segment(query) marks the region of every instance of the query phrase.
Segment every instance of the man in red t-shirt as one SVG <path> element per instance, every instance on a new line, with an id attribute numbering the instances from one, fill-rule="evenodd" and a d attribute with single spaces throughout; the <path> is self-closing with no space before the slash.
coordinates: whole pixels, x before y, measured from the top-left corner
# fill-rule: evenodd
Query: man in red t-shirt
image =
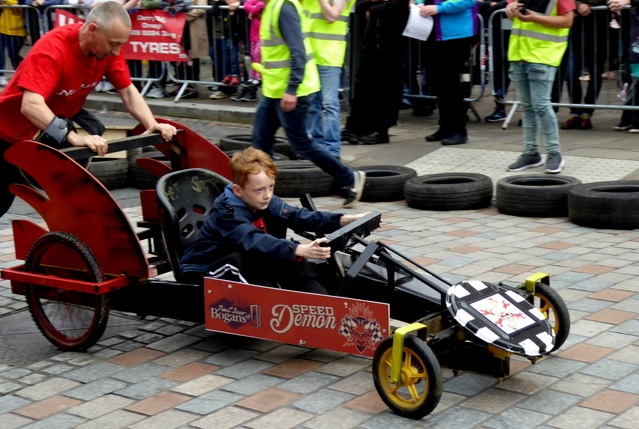
<path id="1" fill-rule="evenodd" d="M 12 144 L 25 140 L 33 139 L 38 131 L 45 131 L 58 117 L 71 118 L 79 112 L 89 94 L 104 76 L 114 85 L 124 105 L 134 118 L 142 124 L 148 132 L 160 132 L 165 140 L 170 140 L 176 133 L 175 127 L 157 122 L 145 101 L 133 84 L 124 58 L 120 53 L 122 47 L 128 40 L 131 30 L 131 21 L 127 12 L 118 2 L 104 2 L 93 8 L 85 23 L 62 26 L 50 31 L 39 40 L 20 64 L 10 82 L 0 94 L 0 150 L 2 173 L 0 177 L 0 217 L 10 208 L 14 196 L 8 191 L 8 185 L 15 182 L 19 174 L 14 166 L 4 161 L 4 151 Z M 82 136 L 71 131 L 66 138 L 66 143 L 75 146 L 85 146 L 102 156 L 107 152 L 108 146 L 105 139 L 97 135 Z"/>

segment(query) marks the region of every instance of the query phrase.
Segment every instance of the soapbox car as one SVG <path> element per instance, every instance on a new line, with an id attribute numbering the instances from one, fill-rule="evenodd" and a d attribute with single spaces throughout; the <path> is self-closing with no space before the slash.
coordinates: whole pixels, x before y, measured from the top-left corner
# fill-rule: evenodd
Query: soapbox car
<path id="1" fill-rule="evenodd" d="M 411 418 L 421 418 L 436 408 L 442 394 L 441 365 L 456 371 L 471 371 L 503 379 L 509 375 L 511 354 L 523 356 L 534 362 L 562 345 L 571 327 L 568 311 L 561 297 L 549 285 L 549 275 L 538 273 L 517 286 L 497 285 L 473 280 L 452 284 L 380 241 L 365 240 L 380 224 L 381 214 L 375 212 L 326 236 L 332 258 L 312 263 L 331 293 L 327 296 L 245 284 L 232 267 L 204 279 L 203 284 L 186 281 L 177 264 L 185 246 L 192 241 L 211 210 L 213 200 L 229 181 L 228 157 L 215 146 L 187 128 L 174 123 L 181 130 L 172 142 L 163 142 L 158 135 L 137 135 L 110 143 L 111 150 L 154 145 L 171 159 L 171 168 L 154 160 L 138 161 L 159 177 L 156 190 L 141 191 L 142 220 L 134 227 L 107 189 L 75 160 L 91 156 L 83 147 L 59 150 L 29 140 L 8 149 L 4 158 L 26 172 L 38 186 L 13 184 L 10 189 L 39 212 L 47 227 L 28 220 L 12 221 L 16 256 L 25 263 L 1 271 L 2 278 L 10 280 L 13 293 L 24 294 L 34 321 L 45 337 L 60 350 L 86 351 L 103 336 L 110 309 L 202 323 L 208 330 L 340 351 L 372 358 L 374 384 L 384 402 L 397 414 Z M 316 235 L 299 230 L 298 239 L 315 239 Z M 315 209 L 308 196 L 301 201 L 308 209 Z"/>

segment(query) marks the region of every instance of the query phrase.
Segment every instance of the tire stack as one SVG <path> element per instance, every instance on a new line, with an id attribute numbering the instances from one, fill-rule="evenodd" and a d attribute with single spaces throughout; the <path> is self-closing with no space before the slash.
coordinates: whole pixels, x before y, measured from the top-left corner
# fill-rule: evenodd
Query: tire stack
<path id="1" fill-rule="evenodd" d="M 579 179 L 567 176 L 540 174 L 528 175 L 515 175 L 503 178 L 498 181 L 496 187 L 496 205 L 500 213 L 516 216 L 547 217 L 568 216 L 568 194 L 571 188 L 581 183 Z"/>
<path id="2" fill-rule="evenodd" d="M 576 224 L 587 227 L 613 229 L 634 229 L 639 228 L 639 180 L 621 180 L 617 181 L 605 181 L 582 184 L 574 187 L 570 190 L 568 197 L 568 211 L 570 220 Z"/>
<path id="3" fill-rule="evenodd" d="M 87 170 L 93 175 L 108 189 L 114 189 L 122 187 L 126 185 L 128 178 L 128 164 L 126 158 L 108 157 L 93 157 L 90 162 Z"/>
<path id="4" fill-rule="evenodd" d="M 493 184 L 491 178 L 485 175 L 474 173 L 443 173 L 439 174 L 424 175 L 412 178 L 407 181 L 404 188 L 404 196 L 409 207 L 425 210 L 445 211 L 450 210 L 467 210 L 483 208 L 490 206 L 493 194 Z"/>

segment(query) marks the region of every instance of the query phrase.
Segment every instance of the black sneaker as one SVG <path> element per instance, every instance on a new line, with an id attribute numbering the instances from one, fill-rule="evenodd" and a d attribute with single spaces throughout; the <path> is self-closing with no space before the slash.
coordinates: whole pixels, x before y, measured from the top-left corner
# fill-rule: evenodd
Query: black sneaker
<path id="1" fill-rule="evenodd" d="M 460 133 L 455 133 L 441 140 L 441 144 L 444 145 L 457 145 L 467 143 L 468 140 L 467 135 Z"/>
<path id="2" fill-rule="evenodd" d="M 350 188 L 346 187 L 341 189 L 344 197 L 343 207 L 347 208 L 351 207 L 357 203 L 361 198 L 365 184 L 366 178 L 366 173 L 362 171 L 354 171 L 354 185 Z"/>
<path id="3" fill-rule="evenodd" d="M 493 113 L 485 118 L 485 122 L 489 123 L 496 122 L 505 121 L 507 117 L 506 111 L 502 110 L 495 110 Z"/>
<path id="4" fill-rule="evenodd" d="M 449 134 L 444 132 L 443 133 L 441 129 L 430 135 L 425 136 L 425 141 L 430 142 L 440 141 L 447 138 Z"/>
<path id="5" fill-rule="evenodd" d="M 543 165 L 544 163 L 540 153 L 534 154 L 523 154 L 512 164 L 508 166 L 507 171 L 520 171 L 525 169 L 532 168 Z"/>

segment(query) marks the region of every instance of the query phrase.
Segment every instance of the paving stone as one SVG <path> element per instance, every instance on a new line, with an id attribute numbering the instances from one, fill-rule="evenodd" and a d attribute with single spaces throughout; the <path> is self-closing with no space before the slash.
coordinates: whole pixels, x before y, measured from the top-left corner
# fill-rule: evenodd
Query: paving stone
<path id="1" fill-rule="evenodd" d="M 86 402 L 81 405 L 76 406 L 69 410 L 68 413 L 80 416 L 90 420 L 94 420 L 101 416 L 111 413 L 114 411 L 121 409 L 133 403 L 135 401 L 116 395 L 110 394 L 106 394 L 88 402 Z"/>
<path id="2" fill-rule="evenodd" d="M 358 427 L 363 422 L 371 418 L 370 416 L 357 411 L 339 408 L 323 414 L 308 421 L 304 421 L 304 427 L 315 429 L 338 428 L 344 428 L 348 427 L 351 428 Z"/>
<path id="3" fill-rule="evenodd" d="M 126 407 L 126 410 L 150 416 L 155 415 L 159 413 L 173 408 L 182 403 L 191 399 L 191 397 L 171 392 L 163 392 L 153 396 L 137 402 Z"/>
<path id="4" fill-rule="evenodd" d="M 115 373 L 124 369 L 122 366 L 117 365 L 106 362 L 97 362 L 84 367 L 65 373 L 65 378 L 67 378 L 84 383 L 88 383 L 97 379 L 107 377 Z"/>
<path id="5" fill-rule="evenodd" d="M 305 394 L 316 390 L 336 382 L 340 378 L 326 374 L 322 374 L 315 372 L 309 372 L 280 384 L 278 387 L 300 393 Z"/>
<path id="6" fill-rule="evenodd" d="M 447 380 L 444 384 L 444 391 L 466 395 L 474 395 L 496 384 L 498 382 L 494 378 L 468 373 L 463 373 L 451 380 Z"/>
<path id="7" fill-rule="evenodd" d="M 329 386 L 332 389 L 356 395 L 364 394 L 374 388 L 372 373 L 361 371 L 353 374 L 347 377 L 345 377 L 333 384 Z"/>
<path id="8" fill-rule="evenodd" d="M 65 395 L 74 398 L 86 401 L 89 401 L 97 398 L 103 395 L 109 394 L 126 387 L 127 385 L 125 382 L 108 378 L 93 381 L 79 386 L 64 392 Z"/>
<path id="9" fill-rule="evenodd" d="M 245 396 L 221 390 L 214 390 L 176 406 L 176 409 L 201 415 L 207 415 L 242 399 Z"/>
<path id="10" fill-rule="evenodd" d="M 191 422 L 198 418 L 195 415 L 179 411 L 170 410 L 153 416 L 138 423 L 128 426 L 132 429 L 146 429 L 150 428 L 157 429 L 174 429 Z"/>
<path id="11" fill-rule="evenodd" d="M 324 365 L 316 370 L 319 372 L 340 376 L 346 376 L 354 373 L 364 368 L 369 368 L 372 364 L 372 360 L 370 359 L 353 356 L 346 356 Z"/>
<path id="12" fill-rule="evenodd" d="M 209 353 L 204 352 L 186 348 L 188 349 L 182 349 L 169 354 L 163 356 L 155 360 L 156 363 L 169 366 L 176 368 L 179 368 L 187 364 L 201 360 L 209 356 Z"/>
<path id="13" fill-rule="evenodd" d="M 202 429 L 220 429 L 235 428 L 252 419 L 258 416 L 260 414 L 236 407 L 227 407 L 203 418 L 191 422 L 191 426 Z M 272 427 L 281 427 L 277 425 Z"/>
<path id="14" fill-rule="evenodd" d="M 557 382 L 551 385 L 553 389 L 584 397 L 588 397 L 604 389 L 613 383 L 609 380 L 584 374 L 576 373 L 557 381 Z"/>
<path id="15" fill-rule="evenodd" d="M 80 404 L 80 401 L 62 396 L 54 396 L 41 401 L 36 402 L 12 411 L 15 413 L 35 420 L 40 420 L 48 416 L 68 409 Z"/>
<path id="16" fill-rule="evenodd" d="M 387 429 L 391 428 L 396 429 L 405 429 L 414 428 L 416 425 L 415 421 L 401 417 L 388 411 L 389 412 L 375 416 L 361 424 L 360 426 L 367 429 Z M 434 417 L 431 415 L 426 417 L 420 421 L 420 426 L 425 427 L 434 427 L 431 423 Z"/>
<path id="17" fill-rule="evenodd" d="M 177 334 L 149 344 L 148 345 L 149 348 L 166 352 L 172 352 L 180 349 L 191 344 L 201 341 L 201 338 L 183 334 Z"/>
<path id="18" fill-rule="evenodd" d="M 481 427 L 497 429 L 509 429 L 519 427 L 539 427 L 540 424 L 548 420 L 552 416 L 549 414 L 545 414 L 541 412 L 533 411 L 517 407 L 513 407 L 488 420 L 482 422 Z"/>
<path id="19" fill-rule="evenodd" d="M 42 371 L 45 373 L 55 375 L 60 375 L 72 370 L 77 367 L 75 367 L 70 365 L 62 364 L 57 364 L 46 367 Z"/>
<path id="20" fill-rule="evenodd" d="M 179 368 L 163 373 L 160 377 L 179 382 L 186 382 L 220 369 L 216 366 L 197 362 L 193 362 Z"/>
<path id="21" fill-rule="evenodd" d="M 517 403 L 517 408 L 521 408 L 546 414 L 554 415 L 558 414 L 583 400 L 583 397 L 549 389 L 545 389 L 530 396 Z"/>
<path id="22" fill-rule="evenodd" d="M 639 407 L 636 406 L 616 417 L 609 422 L 612 425 L 616 428 L 629 429 L 634 429 L 636 426 L 638 420 L 639 422 Z"/>
<path id="23" fill-rule="evenodd" d="M 29 405 L 31 401 L 12 395 L 3 395 L 0 399 L 0 414 L 6 413 L 13 410 Z"/>
<path id="24" fill-rule="evenodd" d="M 379 414 L 387 411 L 388 407 L 383 401 L 376 390 L 372 390 L 364 394 L 357 395 L 351 400 L 346 403 L 345 406 L 368 414 Z"/>
<path id="25" fill-rule="evenodd" d="M 558 378 L 530 372 L 523 372 L 512 376 L 496 386 L 497 388 L 528 395 L 532 394 L 557 382 Z"/>
<path id="26" fill-rule="evenodd" d="M 588 364 L 570 359 L 564 359 L 553 355 L 537 363 L 531 367 L 529 371 L 534 373 L 547 375 L 559 378 L 561 378 L 578 371 L 586 366 Z"/>
<path id="27" fill-rule="evenodd" d="M 577 428 L 582 429 L 593 429 L 600 428 L 605 423 L 611 420 L 615 415 L 598 411 L 580 407 L 575 407 L 568 410 L 564 413 L 552 419 L 547 422 L 550 426 L 563 429 L 573 429 Z"/>
<path id="28" fill-rule="evenodd" d="M 157 364 L 153 362 L 148 362 L 130 368 L 124 369 L 118 372 L 111 374 L 112 378 L 130 383 L 137 383 L 161 375 L 172 368 L 166 366 Z"/>
<path id="29" fill-rule="evenodd" d="M 633 406 L 639 402 L 639 395 L 626 393 L 613 390 L 605 390 L 583 401 L 580 406 L 615 414 L 620 414 Z"/>
<path id="30" fill-rule="evenodd" d="M 635 374 L 632 374 L 615 383 L 610 386 L 613 389 L 623 391 L 629 393 L 635 394 L 639 394 L 639 375 Z"/>
<path id="31" fill-rule="evenodd" d="M 256 393 L 260 390 L 283 383 L 281 379 L 261 374 L 255 374 L 241 380 L 225 385 L 224 389 L 229 391 L 246 395 L 251 395 Z"/>
<path id="32" fill-rule="evenodd" d="M 285 362 L 298 357 L 308 352 L 309 350 L 308 348 L 285 344 L 276 347 L 255 357 L 258 359 L 277 364 L 280 363 Z"/>
<path id="33" fill-rule="evenodd" d="M 316 413 L 323 413 L 340 405 L 354 398 L 354 395 L 335 391 L 328 389 L 323 389 L 306 395 L 302 398 L 294 402 L 293 401 L 293 406 L 305 411 Z"/>
<path id="34" fill-rule="evenodd" d="M 632 364 L 617 361 L 609 359 L 602 359 L 582 369 L 581 372 L 595 376 L 605 378 L 611 380 L 620 380 L 630 375 L 639 369 L 639 366 Z"/>
<path id="35" fill-rule="evenodd" d="M 215 374 L 208 374 L 182 384 L 173 383 L 177 385 L 171 389 L 174 391 L 192 396 L 198 396 L 211 391 L 228 385 L 233 382 L 233 379 L 219 376 Z"/>
<path id="36" fill-rule="evenodd" d="M 67 414 L 61 413 L 62 414 L 57 414 L 39 421 L 29 424 L 21 429 L 74 429 L 84 422 L 84 419 L 76 416 L 72 416 Z"/>
<path id="37" fill-rule="evenodd" d="M 242 379 L 254 374 L 258 373 L 274 366 L 272 363 L 252 359 L 225 367 L 217 371 L 216 374 L 223 376 L 233 376 L 231 377 Z"/>
<path id="38" fill-rule="evenodd" d="M 499 413 L 513 406 L 528 396 L 519 394 L 514 392 L 495 388 L 490 388 L 477 395 L 472 396 L 463 402 L 464 407 L 470 408 L 494 414 Z"/>
<path id="39" fill-rule="evenodd" d="M 252 429 L 270 429 L 275 427 L 283 429 L 287 429 L 296 427 L 300 425 L 304 422 L 312 418 L 312 415 L 296 410 L 284 408 L 285 409 L 279 409 L 269 414 L 246 423 L 245 426 Z"/>
<path id="40" fill-rule="evenodd" d="M 141 348 L 125 353 L 121 354 L 116 357 L 109 359 L 109 362 L 113 363 L 117 365 L 128 366 L 135 366 L 148 361 L 156 359 L 164 355 L 164 353 L 156 350 L 152 350 L 145 348 Z"/>
<path id="41" fill-rule="evenodd" d="M 167 390 L 174 388 L 178 383 L 172 381 L 160 379 L 150 379 L 124 388 L 116 391 L 116 394 L 135 399 L 141 400 Z"/>
<path id="42" fill-rule="evenodd" d="M 234 405 L 264 413 L 270 412 L 276 408 L 286 405 L 293 401 L 299 399 L 301 395 L 286 390 L 274 388 L 269 388 L 239 401 Z"/>
<path id="43" fill-rule="evenodd" d="M 459 429 L 474 428 L 492 416 L 488 413 L 486 413 L 478 410 L 466 409 L 462 407 L 455 407 L 433 416 L 426 422 L 429 426 L 445 429 Z"/>
<path id="44" fill-rule="evenodd" d="M 210 364 L 217 365 L 224 367 L 232 365 L 250 359 L 260 353 L 257 352 L 239 349 L 241 350 L 226 350 L 215 354 L 206 359 L 205 358 L 205 362 Z"/>
<path id="45" fill-rule="evenodd" d="M 31 385 L 39 383 L 43 381 L 48 377 L 44 374 L 32 373 L 20 379 L 17 381 L 23 384 L 30 385 Z"/>
<path id="46" fill-rule="evenodd" d="M 107 414 L 94 419 L 77 427 L 77 429 L 120 429 L 127 428 L 131 425 L 141 421 L 141 420 L 145 419 L 145 416 L 135 413 L 123 410 L 116 410 Z"/>
<path id="47" fill-rule="evenodd" d="M 72 389 L 80 384 L 74 381 L 61 378 L 55 377 L 31 386 L 27 387 L 16 392 L 16 394 L 22 397 L 37 401 L 66 391 Z"/>
<path id="48" fill-rule="evenodd" d="M 307 372 L 315 370 L 322 365 L 322 363 L 304 359 L 292 359 L 290 360 L 266 369 L 261 372 L 264 374 L 289 379 L 296 377 Z"/>
<path id="49" fill-rule="evenodd" d="M 581 343 L 583 344 L 578 344 L 569 348 L 559 352 L 557 355 L 563 358 L 575 360 L 583 362 L 593 362 L 598 360 L 607 355 L 611 354 L 614 350 L 610 348 L 601 347 L 594 345 Z"/>
<path id="50" fill-rule="evenodd" d="M 24 417 L 12 414 L 6 414 L 2 416 L 2 429 L 15 429 L 19 428 L 24 427 L 33 420 Z"/>
<path id="51" fill-rule="evenodd" d="M 20 389 L 24 386 L 23 385 L 13 382 L 2 382 L 4 383 L 0 383 L 0 395 L 5 395 L 9 393 L 14 392 Z"/>

